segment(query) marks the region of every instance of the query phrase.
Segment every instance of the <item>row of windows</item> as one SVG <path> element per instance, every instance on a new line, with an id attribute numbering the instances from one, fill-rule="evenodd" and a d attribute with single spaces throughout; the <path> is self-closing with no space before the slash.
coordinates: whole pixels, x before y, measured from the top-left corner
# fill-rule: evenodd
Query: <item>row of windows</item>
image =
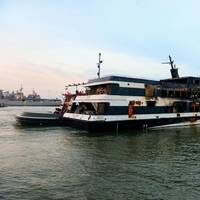
<path id="1" fill-rule="evenodd" d="M 136 105 L 131 103 L 127 106 L 120 106 L 114 107 L 116 106 L 110 106 L 110 104 L 108 103 L 78 103 L 80 104 L 73 103 L 71 110 L 72 113 L 82 114 L 95 115 L 107 114 L 114 115 L 120 115 L 129 114 L 131 109 L 132 114 L 146 114 L 153 113 L 151 114 L 160 113 L 173 113 L 192 112 L 198 112 L 200 111 L 200 107 L 198 103 L 192 102 L 173 102 L 175 103 L 171 106 L 152 106 L 154 105 L 146 106 L 134 106 Z"/>

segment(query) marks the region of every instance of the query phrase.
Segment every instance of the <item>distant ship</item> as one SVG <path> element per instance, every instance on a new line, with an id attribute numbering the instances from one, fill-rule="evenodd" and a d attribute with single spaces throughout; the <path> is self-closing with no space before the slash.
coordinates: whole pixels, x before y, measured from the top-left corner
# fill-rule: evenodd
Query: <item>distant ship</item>
<path id="1" fill-rule="evenodd" d="M 0 107 L 11 106 L 57 106 L 61 105 L 62 101 L 59 99 L 44 99 L 40 97 L 41 96 L 37 94 L 33 88 L 33 90 L 32 94 L 30 94 L 27 96 L 25 96 L 23 92 L 23 88 L 21 87 L 20 89 L 15 92 L 13 90 L 12 92 L 0 90 Z"/>

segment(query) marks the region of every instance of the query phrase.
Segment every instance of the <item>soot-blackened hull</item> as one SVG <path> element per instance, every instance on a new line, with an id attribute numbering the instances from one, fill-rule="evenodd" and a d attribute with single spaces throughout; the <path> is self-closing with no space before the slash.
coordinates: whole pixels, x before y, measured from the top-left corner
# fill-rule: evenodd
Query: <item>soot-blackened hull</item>
<path id="1" fill-rule="evenodd" d="M 23 126 L 57 126 L 64 125 L 64 123 L 65 119 L 62 116 L 62 115 L 51 113 L 24 113 L 21 115 L 16 117 L 18 124 L 22 125 Z"/>
<path id="2" fill-rule="evenodd" d="M 200 117 L 177 117 L 175 118 L 165 118 L 155 119 L 139 120 L 135 120 L 115 121 L 111 121 L 113 122 L 105 121 L 88 121 L 75 119 L 69 118 L 65 118 L 65 125 L 79 129 L 85 130 L 89 132 L 94 132 L 113 131 L 119 131 L 143 129 L 167 125 L 171 125 L 180 123 L 191 122 L 191 124 L 196 121 L 200 119 Z"/>

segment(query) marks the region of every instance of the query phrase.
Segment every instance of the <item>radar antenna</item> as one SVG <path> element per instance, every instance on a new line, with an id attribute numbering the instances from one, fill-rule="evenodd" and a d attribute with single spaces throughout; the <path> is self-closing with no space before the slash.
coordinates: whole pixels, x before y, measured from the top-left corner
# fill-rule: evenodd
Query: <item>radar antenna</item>
<path id="1" fill-rule="evenodd" d="M 100 77 L 100 72 L 101 62 L 102 64 L 103 60 L 101 60 L 101 53 L 99 53 L 99 62 L 97 64 L 98 70 L 97 75 L 99 79 Z"/>
<path id="2" fill-rule="evenodd" d="M 177 69 L 175 64 L 174 63 L 174 59 L 173 61 L 170 55 L 169 56 L 169 62 L 162 62 L 162 64 L 169 64 L 171 67 L 170 71 L 171 73 L 172 79 L 179 78 L 178 69 L 178 67 Z"/>

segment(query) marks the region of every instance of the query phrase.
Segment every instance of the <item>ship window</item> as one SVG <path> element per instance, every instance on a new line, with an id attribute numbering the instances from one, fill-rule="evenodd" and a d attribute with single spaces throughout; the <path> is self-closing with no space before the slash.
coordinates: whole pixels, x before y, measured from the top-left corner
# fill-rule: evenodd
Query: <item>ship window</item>
<path id="1" fill-rule="evenodd" d="M 75 107 L 75 111 L 74 112 L 78 114 L 94 114 L 95 112 L 94 105 L 93 107 L 92 103 L 87 103 L 83 102 L 85 103 L 79 103 L 79 105 Z"/>
<path id="2" fill-rule="evenodd" d="M 98 103 L 97 110 L 97 114 L 104 114 L 108 111 L 109 105 L 109 103 Z"/>
<path id="3" fill-rule="evenodd" d="M 169 97 L 174 97 L 174 91 L 169 91 L 168 94 Z"/>
<path id="4" fill-rule="evenodd" d="M 153 97 L 154 95 L 154 89 L 153 85 L 149 84 L 146 84 L 145 87 L 145 96 L 148 97 Z"/>
<path id="5" fill-rule="evenodd" d="M 195 84 L 198 85 L 200 84 L 200 80 L 195 80 Z"/>
<path id="6" fill-rule="evenodd" d="M 146 101 L 148 107 L 154 107 L 156 103 L 156 101 L 153 101 L 149 100 L 151 101 Z"/>
<path id="7" fill-rule="evenodd" d="M 173 105 L 173 112 L 176 112 L 174 113 L 179 112 L 185 112 L 187 109 L 187 102 L 174 102 Z"/>
<path id="8" fill-rule="evenodd" d="M 180 91 L 175 91 L 175 97 L 180 97 L 181 94 Z"/>
<path id="9" fill-rule="evenodd" d="M 199 110 L 199 104 L 195 102 L 190 102 L 189 107 L 189 111 L 192 112 L 198 112 Z"/>
<path id="10" fill-rule="evenodd" d="M 184 90 L 182 93 L 181 91 L 181 96 L 182 98 L 186 98 L 187 96 L 187 94 Z"/>
<path id="11" fill-rule="evenodd" d="M 167 90 L 162 90 L 162 97 L 167 97 Z"/>
<path id="12" fill-rule="evenodd" d="M 89 95 L 105 94 L 111 94 L 113 90 L 116 90 L 116 88 L 119 88 L 119 84 L 115 84 L 111 83 L 112 84 L 106 84 L 91 86 L 86 88 L 86 94 Z"/>

